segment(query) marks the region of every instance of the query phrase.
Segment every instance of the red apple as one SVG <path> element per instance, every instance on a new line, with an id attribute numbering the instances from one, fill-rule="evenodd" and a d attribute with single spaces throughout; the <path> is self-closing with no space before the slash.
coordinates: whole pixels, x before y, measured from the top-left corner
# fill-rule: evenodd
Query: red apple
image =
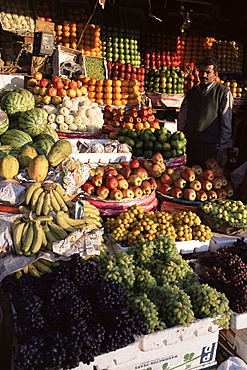
<path id="1" fill-rule="evenodd" d="M 90 195 L 95 193 L 95 186 L 90 183 L 85 183 L 82 188 L 84 192 L 85 192 Z"/>
<path id="2" fill-rule="evenodd" d="M 202 190 L 207 191 L 211 190 L 212 188 L 212 182 L 208 180 L 202 180 L 201 182 L 202 186 Z"/>
<path id="3" fill-rule="evenodd" d="M 120 174 L 121 174 L 125 177 L 124 178 L 128 180 L 132 172 L 129 166 L 126 166 L 124 167 L 119 170 Z"/>
<path id="4" fill-rule="evenodd" d="M 193 165 L 191 169 L 192 169 L 193 173 L 194 171 L 196 175 L 200 175 L 203 171 L 201 166 L 196 164 L 194 165 Z"/>
<path id="5" fill-rule="evenodd" d="M 208 201 L 209 200 L 217 199 L 217 194 L 214 190 L 210 190 L 206 192 L 208 197 Z"/>
<path id="6" fill-rule="evenodd" d="M 37 80 L 35 78 L 31 78 L 27 81 L 27 85 L 33 87 L 37 85 Z"/>
<path id="7" fill-rule="evenodd" d="M 185 170 L 184 169 L 183 167 L 179 167 L 175 168 L 173 172 L 174 174 L 178 174 L 179 176 L 180 177 L 181 177 L 181 173 Z"/>
<path id="8" fill-rule="evenodd" d="M 57 95 L 57 90 L 53 87 L 51 87 L 47 89 L 47 95 L 53 97 Z"/>
<path id="9" fill-rule="evenodd" d="M 202 202 L 207 200 L 208 198 L 207 194 L 204 190 L 200 190 L 196 192 L 196 200 L 198 201 L 202 201 Z"/>
<path id="10" fill-rule="evenodd" d="M 140 186 L 141 190 L 142 190 L 144 195 L 150 195 L 152 191 L 151 186 L 148 180 L 144 180 Z"/>
<path id="11" fill-rule="evenodd" d="M 151 186 L 152 191 L 153 190 L 156 190 L 157 188 L 157 182 L 155 178 L 151 178 L 148 180 Z"/>
<path id="12" fill-rule="evenodd" d="M 189 184 L 190 188 L 195 189 L 193 190 L 197 191 L 201 190 L 202 186 L 201 182 L 199 180 L 195 180 L 193 181 Z"/>
<path id="13" fill-rule="evenodd" d="M 150 168 L 153 164 L 152 160 L 145 160 L 143 164 L 143 166 L 148 172 Z"/>
<path id="14" fill-rule="evenodd" d="M 162 174 L 163 172 L 161 166 L 157 163 L 156 163 L 152 165 L 149 170 L 149 175 L 155 178 L 159 178 Z"/>
<path id="15" fill-rule="evenodd" d="M 234 190 L 231 184 L 229 182 L 224 188 L 227 192 L 227 197 L 229 198 L 233 196 L 234 192 Z"/>
<path id="16" fill-rule="evenodd" d="M 118 173 L 119 174 L 114 177 L 118 180 L 123 179 L 124 179 L 124 176 L 122 174 Z"/>
<path id="17" fill-rule="evenodd" d="M 104 176 L 104 171 L 105 171 L 103 167 L 96 167 L 94 171 L 95 176 L 96 175 L 99 175 Z"/>
<path id="18" fill-rule="evenodd" d="M 117 200 L 121 200 L 123 198 L 123 194 L 121 190 L 117 188 L 113 188 L 115 189 L 110 190 L 110 195 L 109 193 L 110 199 Z"/>
<path id="19" fill-rule="evenodd" d="M 193 201 L 196 199 L 196 191 L 193 189 L 185 188 L 187 189 L 183 189 L 183 195 L 184 199 L 188 200 Z"/>
<path id="20" fill-rule="evenodd" d="M 179 188 L 175 188 L 177 187 L 173 188 L 172 188 L 170 192 L 170 195 L 175 198 L 181 198 L 183 197 L 183 193 L 181 189 Z"/>
<path id="21" fill-rule="evenodd" d="M 134 198 L 135 196 L 133 190 L 132 191 L 129 187 L 128 189 L 123 189 L 122 191 L 124 199 L 125 198 Z"/>
<path id="22" fill-rule="evenodd" d="M 35 80 L 36 79 L 37 81 L 41 81 L 43 77 L 43 74 L 40 72 L 35 72 L 33 76 Z"/>
<path id="23" fill-rule="evenodd" d="M 125 161 L 121 161 L 123 162 L 120 162 L 120 165 L 123 167 L 129 166 L 129 162 Z"/>
<path id="24" fill-rule="evenodd" d="M 188 168 L 187 168 L 183 170 L 181 174 L 181 177 L 185 179 L 186 181 L 191 182 L 195 180 L 195 172 Z"/>
<path id="25" fill-rule="evenodd" d="M 161 184 L 159 187 L 159 191 L 164 194 L 169 195 L 171 193 L 171 189 L 172 189 L 170 185 L 166 184 Z"/>
<path id="26" fill-rule="evenodd" d="M 40 82 L 40 86 L 45 87 L 47 87 L 49 83 L 49 80 L 44 78 L 42 78 L 42 80 Z"/>
<path id="27" fill-rule="evenodd" d="M 216 159 L 212 158 L 208 158 L 210 159 L 206 160 L 205 165 L 206 163 L 206 168 L 209 169 L 213 169 L 213 167 L 218 166 L 218 161 L 217 163 Z"/>
<path id="28" fill-rule="evenodd" d="M 164 159 L 161 153 L 156 153 L 155 155 L 154 153 L 151 159 L 153 163 L 157 164 L 164 163 Z"/>
<path id="29" fill-rule="evenodd" d="M 139 176 L 142 180 L 146 180 L 148 178 L 148 174 L 145 168 L 141 167 L 137 168 L 135 168 L 133 172 L 133 174 Z"/>
<path id="30" fill-rule="evenodd" d="M 218 178 L 220 178 L 222 182 L 222 186 L 225 187 L 228 183 L 228 181 L 224 175 L 223 174 Z"/>
<path id="31" fill-rule="evenodd" d="M 129 184 L 139 186 L 141 185 L 143 180 L 142 179 L 140 176 L 136 175 L 131 175 L 128 180 Z"/>
<path id="32" fill-rule="evenodd" d="M 226 190 L 222 188 L 216 190 L 217 195 L 217 199 L 218 198 L 226 199 L 228 195 Z"/>
<path id="33" fill-rule="evenodd" d="M 223 169 L 219 166 L 214 166 L 212 170 L 214 174 L 215 177 L 220 177 L 223 173 Z"/>
<path id="34" fill-rule="evenodd" d="M 108 197 L 109 193 L 110 190 L 106 187 L 105 186 L 101 186 L 101 187 L 96 188 L 96 193 L 98 197 L 102 199 L 106 199 Z"/>
<path id="35" fill-rule="evenodd" d="M 129 189 L 131 189 L 134 193 L 134 197 L 141 197 L 143 194 L 143 192 L 141 188 L 137 186 L 133 185 L 130 185 Z"/>
<path id="36" fill-rule="evenodd" d="M 174 170 L 173 168 L 166 168 L 164 172 L 165 173 L 169 175 L 173 174 Z"/>
<path id="37" fill-rule="evenodd" d="M 113 167 L 109 167 L 105 169 L 105 176 L 107 174 L 111 174 L 112 176 L 116 176 L 118 173 L 118 171 Z"/>
<path id="38" fill-rule="evenodd" d="M 99 175 L 94 175 L 93 177 L 92 175 L 91 182 L 94 186 L 98 187 L 102 186 L 103 180 L 103 176 Z"/>
<path id="39" fill-rule="evenodd" d="M 117 188 L 118 186 L 118 180 L 114 177 L 113 176 L 111 177 L 106 178 L 105 182 L 105 186 L 109 189 L 111 190 Z"/>
<path id="40" fill-rule="evenodd" d="M 212 188 L 215 190 L 220 189 L 222 186 L 222 182 L 220 178 L 219 177 L 215 177 L 212 181 Z"/>
<path id="41" fill-rule="evenodd" d="M 208 169 L 204 170 L 202 173 L 202 177 L 206 180 L 212 181 L 214 178 L 214 174 L 212 170 Z"/>
<path id="42" fill-rule="evenodd" d="M 120 178 L 122 179 L 118 179 L 118 188 L 121 189 L 127 189 L 129 186 L 128 181 L 124 178 Z"/>
<path id="43" fill-rule="evenodd" d="M 176 179 L 175 179 L 173 183 L 174 187 L 177 188 L 183 189 L 186 185 L 187 183 L 185 179 L 181 177 L 180 177 Z"/>
<path id="44" fill-rule="evenodd" d="M 140 162 L 136 159 L 132 159 L 130 163 L 130 168 L 136 168 L 140 167 Z"/>

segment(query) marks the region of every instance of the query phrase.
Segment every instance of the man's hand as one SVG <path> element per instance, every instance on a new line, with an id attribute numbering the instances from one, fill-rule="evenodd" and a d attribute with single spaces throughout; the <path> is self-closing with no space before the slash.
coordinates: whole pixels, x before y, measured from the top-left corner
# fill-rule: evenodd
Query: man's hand
<path id="1" fill-rule="evenodd" d="M 216 160 L 218 163 L 220 167 L 222 164 L 222 162 L 223 156 L 216 156 Z"/>

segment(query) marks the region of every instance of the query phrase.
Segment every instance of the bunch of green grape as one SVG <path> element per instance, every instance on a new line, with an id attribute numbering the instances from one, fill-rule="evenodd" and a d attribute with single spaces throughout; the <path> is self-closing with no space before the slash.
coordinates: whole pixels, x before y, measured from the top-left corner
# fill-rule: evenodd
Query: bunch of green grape
<path id="1" fill-rule="evenodd" d="M 134 268 L 135 278 L 135 282 L 133 290 L 136 292 L 144 292 L 151 287 L 156 286 L 157 284 L 156 280 L 148 269 L 144 269 L 138 266 L 136 266 L 135 270 Z"/>

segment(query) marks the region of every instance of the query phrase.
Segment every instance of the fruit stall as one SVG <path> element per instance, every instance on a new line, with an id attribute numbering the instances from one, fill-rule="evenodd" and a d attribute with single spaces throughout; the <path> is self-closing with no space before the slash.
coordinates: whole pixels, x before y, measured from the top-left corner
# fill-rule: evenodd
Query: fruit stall
<path id="1" fill-rule="evenodd" d="M 247 297 L 246 293 L 247 205 L 241 194 L 242 177 L 237 183 L 232 173 L 236 163 L 231 162 L 231 152 L 238 151 L 238 130 L 246 108 L 246 90 L 244 42 L 240 36 L 237 42 L 218 33 L 209 37 L 210 32 L 175 30 L 165 33 L 150 21 L 145 29 L 134 26 L 136 14 L 144 19 L 143 10 L 112 7 L 112 14 L 104 1 L 96 1 L 95 10 L 90 2 L 62 1 L 41 2 L 34 0 L 25 4 L 2 4 L 1 22 L 0 98 L 0 368 L 4 370 L 73 370 L 161 370 L 169 369 L 216 370 L 220 364 L 231 357 L 237 358 L 247 369 Z M 220 73 L 217 81 L 230 89 L 234 99 L 234 112 L 232 141 L 223 165 L 210 157 L 202 167 L 196 163 L 191 167 L 187 166 L 185 134 L 177 129 L 176 116 L 186 92 L 200 83 L 196 62 L 208 54 L 218 57 Z"/>

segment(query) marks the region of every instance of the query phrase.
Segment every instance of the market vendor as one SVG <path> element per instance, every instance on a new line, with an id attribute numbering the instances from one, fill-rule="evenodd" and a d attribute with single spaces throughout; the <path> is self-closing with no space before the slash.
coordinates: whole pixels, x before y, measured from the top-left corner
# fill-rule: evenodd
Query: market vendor
<path id="1" fill-rule="evenodd" d="M 194 164 L 198 164 L 205 168 L 206 159 L 215 158 L 221 165 L 223 156 L 228 148 L 231 137 L 232 129 L 232 116 L 233 98 L 229 88 L 215 81 L 218 76 L 217 60 L 210 56 L 203 59 L 199 62 L 199 72 L 200 84 L 190 89 L 187 93 L 182 103 L 178 118 L 178 130 L 183 131 L 187 139 L 186 151 L 187 157 L 187 165 L 191 166 Z"/>

